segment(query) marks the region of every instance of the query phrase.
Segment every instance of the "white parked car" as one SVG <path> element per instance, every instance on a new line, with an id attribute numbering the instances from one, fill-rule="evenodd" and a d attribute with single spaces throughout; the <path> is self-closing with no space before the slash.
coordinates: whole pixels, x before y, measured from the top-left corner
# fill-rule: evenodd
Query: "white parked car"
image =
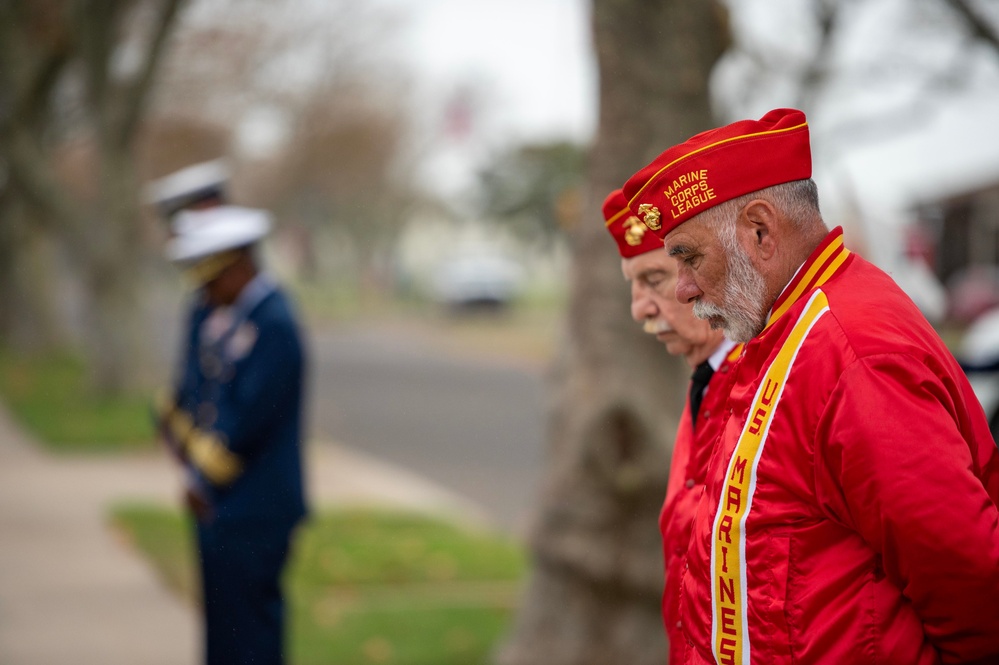
<path id="1" fill-rule="evenodd" d="M 457 308 L 472 307 L 502 307 L 514 299 L 522 287 L 524 276 L 522 267 L 511 259 L 497 255 L 464 255 L 442 262 L 433 273 L 432 284 L 434 298 L 441 303 Z"/>

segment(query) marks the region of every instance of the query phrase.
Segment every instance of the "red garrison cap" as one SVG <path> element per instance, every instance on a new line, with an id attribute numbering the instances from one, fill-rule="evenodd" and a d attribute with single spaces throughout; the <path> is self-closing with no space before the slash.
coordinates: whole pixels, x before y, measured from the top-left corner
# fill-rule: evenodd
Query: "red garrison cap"
<path id="1" fill-rule="evenodd" d="M 758 120 L 742 120 L 720 128 L 705 131 L 665 151 L 626 182 L 623 191 L 631 210 L 643 220 L 649 228 L 661 238 L 685 221 L 716 205 L 749 193 L 775 185 L 811 177 L 811 162 L 808 127 L 804 113 L 794 109 L 774 109 Z"/>
<path id="2" fill-rule="evenodd" d="M 617 243 L 620 255 L 624 258 L 630 258 L 656 249 L 663 250 L 663 241 L 648 229 L 630 210 L 622 190 L 618 189 L 612 192 L 605 200 L 603 204 L 603 213 L 606 223 L 606 227 Z"/>

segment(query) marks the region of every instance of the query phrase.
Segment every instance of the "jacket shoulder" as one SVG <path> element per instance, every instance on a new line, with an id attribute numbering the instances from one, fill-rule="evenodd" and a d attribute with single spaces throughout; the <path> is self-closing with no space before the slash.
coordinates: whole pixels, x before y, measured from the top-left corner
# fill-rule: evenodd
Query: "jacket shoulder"
<path id="1" fill-rule="evenodd" d="M 934 329 L 916 305 L 888 274 L 859 256 L 855 256 L 852 264 L 839 276 L 821 287 L 829 302 L 829 312 L 850 348 L 860 358 L 887 353 L 908 353 L 920 357 L 931 355 L 950 354 Z"/>
<path id="2" fill-rule="evenodd" d="M 297 314 L 290 298 L 281 288 L 276 288 L 265 297 L 253 310 L 247 317 L 259 326 L 268 326 L 298 328 Z"/>

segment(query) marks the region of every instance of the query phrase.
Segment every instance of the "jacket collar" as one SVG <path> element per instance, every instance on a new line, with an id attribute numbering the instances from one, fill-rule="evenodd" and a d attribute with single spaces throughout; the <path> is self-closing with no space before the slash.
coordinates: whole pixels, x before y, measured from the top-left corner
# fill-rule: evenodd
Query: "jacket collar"
<path id="1" fill-rule="evenodd" d="M 834 277 L 842 268 L 852 253 L 843 245 L 843 227 L 836 227 L 824 239 L 797 271 L 792 279 L 785 287 L 773 305 L 764 332 L 772 326 L 792 308 L 794 304 L 815 289 L 820 287 Z"/>

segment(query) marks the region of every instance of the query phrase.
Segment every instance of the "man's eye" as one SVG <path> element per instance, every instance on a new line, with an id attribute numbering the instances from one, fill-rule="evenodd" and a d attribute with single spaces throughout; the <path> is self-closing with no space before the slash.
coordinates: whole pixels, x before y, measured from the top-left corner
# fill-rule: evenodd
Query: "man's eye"
<path id="1" fill-rule="evenodd" d="M 653 273 L 645 276 L 644 280 L 647 286 L 653 289 L 657 289 L 665 284 L 669 280 L 669 276 L 664 273 Z"/>

